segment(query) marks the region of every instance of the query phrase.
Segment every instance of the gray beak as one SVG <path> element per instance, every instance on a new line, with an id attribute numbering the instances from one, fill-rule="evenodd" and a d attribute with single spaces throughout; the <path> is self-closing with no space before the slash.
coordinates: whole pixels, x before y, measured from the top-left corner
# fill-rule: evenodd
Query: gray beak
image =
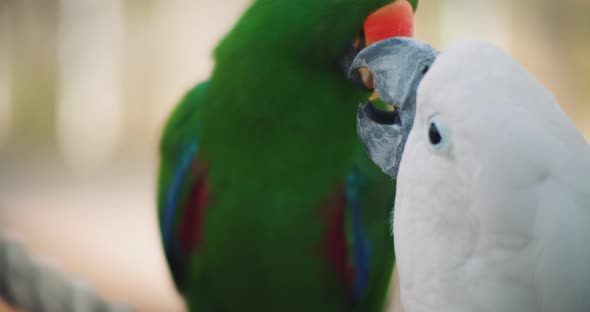
<path id="1" fill-rule="evenodd" d="M 361 68 L 367 68 L 372 75 L 375 88 L 381 100 L 394 107 L 394 111 L 384 111 L 377 108 L 370 102 L 360 106 L 357 117 L 357 130 L 364 147 L 372 160 L 389 176 L 396 177 L 406 140 L 412 127 L 416 109 L 416 92 L 419 84 L 439 53 L 429 45 L 413 39 L 397 37 L 385 40 L 369 46 L 360 52 L 353 61 L 350 71 L 351 75 Z"/>

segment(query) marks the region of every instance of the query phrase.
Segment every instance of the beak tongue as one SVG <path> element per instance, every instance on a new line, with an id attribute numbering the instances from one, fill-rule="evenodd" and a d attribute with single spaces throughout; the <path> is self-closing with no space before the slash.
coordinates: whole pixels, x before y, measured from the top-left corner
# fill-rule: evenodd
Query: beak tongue
<path id="1" fill-rule="evenodd" d="M 385 39 L 396 37 L 413 37 L 413 9 L 411 4 L 406 0 L 397 0 L 371 13 L 366 19 L 364 25 L 364 29 L 366 44 L 369 45 Z"/>

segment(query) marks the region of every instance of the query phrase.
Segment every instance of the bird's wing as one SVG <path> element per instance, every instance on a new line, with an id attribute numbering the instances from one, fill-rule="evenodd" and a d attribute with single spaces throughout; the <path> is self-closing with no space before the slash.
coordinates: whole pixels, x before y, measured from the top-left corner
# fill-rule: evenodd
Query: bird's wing
<path id="1" fill-rule="evenodd" d="M 395 261 L 391 223 L 391 217 L 395 195 L 395 182 L 387 176 L 374 164 L 368 158 L 365 153 L 360 153 L 350 171 L 345 189 L 347 204 L 346 225 L 350 260 L 353 270 L 352 284 L 355 297 L 362 311 L 383 311 L 383 305 L 387 300 L 389 285 Z"/>
<path id="2" fill-rule="evenodd" d="M 588 182 L 590 175 L 590 158 L 587 158 L 584 164 L 570 166 L 576 173 L 562 175 L 556 174 L 549 177 L 544 183 L 538 187 L 538 197 L 539 211 L 536 217 L 536 235 L 539 239 L 538 261 L 535 272 L 535 291 L 542 311 L 590 311 L 590 189 Z"/>
<path id="3" fill-rule="evenodd" d="M 203 215 L 210 194 L 207 181 L 207 167 L 199 155 L 199 145 L 197 141 L 199 122 L 199 109 L 205 99 L 208 84 L 206 82 L 196 86 L 186 95 L 171 116 L 165 128 L 160 147 L 160 159 L 158 203 L 159 221 L 162 239 L 168 264 L 171 270 L 174 281 L 178 289 L 182 292 L 184 279 L 189 257 L 200 247 Z"/>

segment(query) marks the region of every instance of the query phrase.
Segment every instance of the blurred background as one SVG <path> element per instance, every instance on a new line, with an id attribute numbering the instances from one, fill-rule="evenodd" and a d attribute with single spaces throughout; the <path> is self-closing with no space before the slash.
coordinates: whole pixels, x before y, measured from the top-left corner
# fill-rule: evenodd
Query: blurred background
<path id="1" fill-rule="evenodd" d="M 159 134 L 168 113 L 188 88 L 207 77 L 212 67 L 210 51 L 248 5 L 249 0 L 36 0 L 0 0 L 0 233 L 17 233 L 36 254 L 51 261 L 64 270 L 90 281 L 108 298 L 129 303 L 141 311 L 183 311 L 183 306 L 171 283 L 160 246 L 155 209 L 155 188 Z M 468 38 L 489 41 L 508 51 L 553 92 L 562 106 L 586 137 L 590 138 L 590 22 L 590 1 L 584 0 L 421 0 L 416 17 L 415 36 L 440 49 L 456 40 Z"/>

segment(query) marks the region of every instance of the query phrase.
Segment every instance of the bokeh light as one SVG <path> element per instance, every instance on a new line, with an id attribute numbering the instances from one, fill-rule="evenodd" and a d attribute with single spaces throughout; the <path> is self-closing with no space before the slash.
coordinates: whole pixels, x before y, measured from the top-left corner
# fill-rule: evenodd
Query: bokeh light
<path id="1" fill-rule="evenodd" d="M 475 0 L 469 2 L 458 0 L 446 0 L 440 12 L 441 16 L 440 35 L 443 47 L 457 40 L 486 40 L 500 47 L 509 52 L 512 50 L 512 40 L 511 23 L 512 7 L 505 1 L 497 1 Z M 469 24 L 469 28 L 464 26 Z"/>
<path id="2" fill-rule="evenodd" d="M 11 31 L 11 26 L 7 11 L 0 11 L 0 42 L 4 42 L 4 44 L 0 44 L 0 148 L 7 137 L 9 133 L 12 120 L 11 119 L 12 114 L 11 107 L 12 103 L 11 98 L 11 82 L 10 69 L 11 63 L 10 46 L 5 43 L 10 41 Z"/>
<path id="3" fill-rule="evenodd" d="M 120 139 L 122 128 L 122 50 L 124 31 L 123 2 L 116 0 L 61 0 L 59 5 L 57 39 L 58 50 L 59 82 L 57 117 L 57 140 L 62 156 L 69 167 L 76 171 L 103 169 L 111 161 Z"/>

